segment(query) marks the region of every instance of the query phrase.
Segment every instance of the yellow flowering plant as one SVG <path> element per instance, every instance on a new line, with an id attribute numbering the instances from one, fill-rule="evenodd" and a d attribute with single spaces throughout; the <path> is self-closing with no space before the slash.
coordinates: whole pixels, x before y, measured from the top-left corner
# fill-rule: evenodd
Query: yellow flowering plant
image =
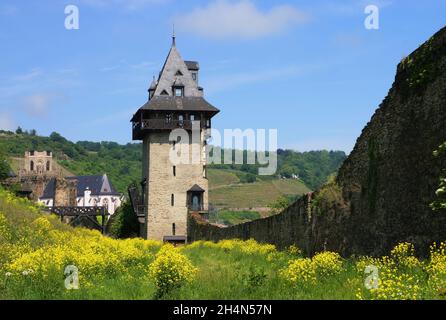
<path id="1" fill-rule="evenodd" d="M 165 244 L 157 254 L 153 263 L 150 265 L 148 270 L 149 276 L 154 282 L 157 289 L 156 298 L 162 298 L 173 290 L 178 288 L 187 283 L 191 282 L 195 279 L 198 269 L 192 265 L 189 259 L 178 250 L 170 244 Z"/>

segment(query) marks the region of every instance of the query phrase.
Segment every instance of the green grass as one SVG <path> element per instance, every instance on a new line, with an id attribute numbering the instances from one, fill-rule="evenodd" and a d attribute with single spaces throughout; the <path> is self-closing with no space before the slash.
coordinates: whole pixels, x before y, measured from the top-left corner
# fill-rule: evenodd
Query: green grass
<path id="1" fill-rule="evenodd" d="M 157 288 L 148 271 L 157 257 L 162 244 L 136 240 L 112 240 L 93 232 L 82 229 L 75 229 L 63 224 L 56 218 L 45 215 L 31 203 L 25 200 L 18 200 L 0 189 L 0 269 L 0 299 L 66 299 L 70 300 L 87 299 L 115 299 L 144 300 L 156 298 Z M 366 298 L 374 297 L 364 287 L 365 276 L 363 268 L 356 267 L 359 257 L 346 259 L 336 258 L 339 263 L 336 273 L 322 272 L 332 265 L 329 258 L 305 260 L 296 249 L 280 251 L 269 245 L 261 245 L 253 241 L 226 241 L 218 244 L 207 242 L 198 242 L 179 248 L 179 254 L 185 256 L 197 270 L 195 278 L 167 293 L 162 299 L 192 299 L 251 300 L 276 299 L 321 300 L 331 299 L 340 300 L 356 299 L 359 292 Z M 387 287 L 381 291 L 386 297 L 399 297 L 413 291 L 417 299 L 443 299 L 446 286 L 446 273 L 442 267 L 446 262 L 444 252 L 429 261 L 419 261 L 413 255 L 406 259 L 402 250 L 399 254 L 387 257 L 387 270 L 391 270 L 392 276 L 385 282 Z M 311 261 L 310 267 L 315 273 L 314 282 L 304 282 L 300 275 L 295 282 L 290 282 L 288 277 L 283 277 L 283 271 L 294 261 Z M 64 270 L 67 264 L 76 264 L 77 260 L 81 277 L 79 290 L 66 290 L 64 286 L 65 281 Z M 30 266 L 35 270 L 32 274 L 23 274 Z M 428 263 L 436 263 L 436 268 L 431 269 Z M 49 250 L 56 255 L 44 256 Z M 389 277 L 383 271 L 379 277 Z M 175 268 L 182 268 L 184 264 L 177 264 Z M 324 253 L 318 257 L 335 254 Z M 417 289 L 412 286 L 417 280 Z M 168 268 L 163 271 L 167 273 L 172 269 Z M 397 261 L 407 261 L 401 264 Z"/>
<path id="2" fill-rule="evenodd" d="M 234 184 L 241 182 L 235 173 L 229 170 L 213 169 L 209 169 L 208 171 L 209 187 L 210 189 L 214 189 L 219 187 L 226 186 Z"/>

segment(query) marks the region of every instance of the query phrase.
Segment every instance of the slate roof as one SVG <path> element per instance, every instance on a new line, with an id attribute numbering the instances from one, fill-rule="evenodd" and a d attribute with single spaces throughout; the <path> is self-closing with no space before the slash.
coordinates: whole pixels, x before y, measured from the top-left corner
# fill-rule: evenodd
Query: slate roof
<path id="1" fill-rule="evenodd" d="M 201 187 L 196 184 L 193 187 L 187 191 L 192 192 L 205 192 L 205 190 L 201 188 Z"/>
<path id="2" fill-rule="evenodd" d="M 183 97 L 161 96 L 155 96 L 140 109 L 144 110 L 163 111 L 176 111 L 180 110 L 185 111 L 199 111 L 217 113 L 221 111 L 209 103 L 202 97 Z"/>
<path id="3" fill-rule="evenodd" d="M 53 199 L 55 195 L 55 183 L 56 179 L 54 178 L 52 178 L 45 187 L 43 195 L 39 198 L 42 199 Z"/>
<path id="4" fill-rule="evenodd" d="M 198 71 L 199 69 L 199 63 L 196 61 L 184 61 L 186 65 L 189 70 Z"/>
<path id="5" fill-rule="evenodd" d="M 84 194 L 84 191 L 88 189 L 91 190 L 91 196 L 104 196 L 108 195 L 113 196 L 120 196 L 120 195 L 113 186 L 106 175 L 95 175 L 93 176 L 88 176 L 66 177 L 67 180 L 77 180 L 77 196 L 81 198 Z M 55 195 L 56 179 L 52 178 L 47 185 L 41 198 L 42 199 L 53 199 Z"/>
<path id="6" fill-rule="evenodd" d="M 141 111 L 147 110 L 150 111 L 174 111 L 205 112 L 209 113 L 211 117 L 217 114 L 220 110 L 213 106 L 203 98 L 203 88 L 199 87 L 196 81 L 193 79 L 191 71 L 195 71 L 199 70 L 199 63 L 196 61 L 184 61 L 176 47 L 175 42 L 175 38 L 173 38 L 172 46 L 167 57 L 159 76 L 158 81 L 153 82 L 149 90 L 150 94 L 149 101 L 142 106 L 133 116 L 131 121 L 136 122 L 141 116 Z M 172 89 L 176 86 L 183 86 L 183 97 L 176 97 Z"/>

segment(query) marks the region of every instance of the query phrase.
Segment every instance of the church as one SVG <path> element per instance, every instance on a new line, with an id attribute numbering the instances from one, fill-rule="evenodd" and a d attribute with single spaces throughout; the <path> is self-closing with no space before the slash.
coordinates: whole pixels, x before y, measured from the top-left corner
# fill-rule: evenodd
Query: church
<path id="1" fill-rule="evenodd" d="M 62 179 L 55 177 L 48 182 L 44 190 L 43 195 L 39 198 L 39 202 L 47 207 L 69 206 L 82 207 L 104 207 L 110 215 L 113 215 L 122 204 L 123 198 L 121 194 L 117 192 L 106 174 L 102 175 L 66 177 Z"/>
<path id="2" fill-rule="evenodd" d="M 209 187 L 206 170 L 206 154 L 205 150 L 211 126 L 211 119 L 220 111 L 204 99 L 204 90 L 199 84 L 199 63 L 195 61 L 187 61 L 183 60 L 177 48 L 175 35 L 173 36 L 170 50 L 158 78 L 153 80 L 148 91 L 148 101 L 136 112 L 131 120 L 133 124 L 133 140 L 143 140 L 142 189 L 142 211 L 139 215 L 142 223 L 141 233 L 144 238 L 179 243 L 183 243 L 187 241 L 188 232 L 187 227 L 190 214 L 205 214 L 208 210 L 208 195 Z M 192 152 L 197 149 L 199 160 L 186 164 L 182 163 L 178 164 L 172 162 L 170 157 L 171 151 L 184 150 L 184 146 Z M 187 141 L 170 141 L 170 135 L 173 130 L 181 129 L 191 133 L 193 128 L 198 128 L 200 138 Z"/>

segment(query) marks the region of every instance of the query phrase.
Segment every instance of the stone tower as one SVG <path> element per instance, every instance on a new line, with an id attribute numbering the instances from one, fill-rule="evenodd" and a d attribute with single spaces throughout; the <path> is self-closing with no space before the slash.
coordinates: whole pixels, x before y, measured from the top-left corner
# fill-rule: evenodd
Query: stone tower
<path id="1" fill-rule="evenodd" d="M 35 151 L 25 151 L 25 158 L 24 167 L 22 171 L 26 174 L 42 175 L 43 174 L 51 174 L 53 171 L 53 156 L 52 152 L 46 151 L 41 152 Z"/>
<path id="2" fill-rule="evenodd" d="M 208 183 L 206 171 L 206 155 L 205 151 L 207 135 L 211 126 L 211 118 L 220 111 L 203 99 L 203 89 L 199 85 L 199 63 L 194 61 L 184 61 L 176 47 L 174 35 L 171 48 L 158 78 L 153 80 L 148 91 L 150 96 L 148 102 L 139 109 L 132 118 L 133 128 L 133 140 L 143 140 L 142 188 L 143 192 L 142 200 L 143 206 L 138 210 L 140 214 L 144 213 L 143 238 L 176 242 L 186 241 L 188 233 L 187 226 L 188 217 L 192 212 L 205 213 L 208 209 Z M 174 161 L 172 154 L 183 156 L 183 161 Z M 183 132 L 182 137 L 178 137 L 174 132 Z"/>

